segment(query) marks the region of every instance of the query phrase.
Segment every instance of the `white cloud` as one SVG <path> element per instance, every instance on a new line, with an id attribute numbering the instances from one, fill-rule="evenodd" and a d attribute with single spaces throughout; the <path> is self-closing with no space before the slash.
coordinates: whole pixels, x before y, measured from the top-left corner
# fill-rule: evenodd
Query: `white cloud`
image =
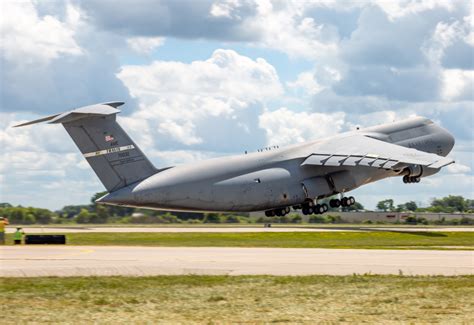
<path id="1" fill-rule="evenodd" d="M 261 100 L 282 95 L 282 89 L 275 68 L 262 58 L 254 60 L 240 55 L 234 51 L 220 49 L 215 51 L 209 59 L 204 61 L 194 61 L 189 64 L 170 61 L 154 61 L 151 65 L 133 66 L 123 66 L 118 76 L 127 86 L 134 97 L 158 97 L 169 94 L 174 95 L 184 94 L 189 95 L 196 94 L 219 97 L 244 98 L 250 100 Z M 258 87 L 262 85 L 267 85 L 263 88 Z"/>
<path id="2" fill-rule="evenodd" d="M 299 74 L 296 80 L 292 82 L 287 82 L 287 86 L 290 88 L 295 89 L 300 89 L 304 90 L 305 93 L 309 95 L 313 95 L 319 93 L 323 88 L 315 79 L 314 75 L 315 74 L 310 71 L 306 71 L 308 72 L 303 72 Z"/>
<path id="3" fill-rule="evenodd" d="M 327 114 L 300 112 L 295 112 L 284 107 L 274 111 L 268 111 L 261 115 L 259 119 L 259 125 L 266 130 L 268 145 L 284 145 L 312 140 L 336 134 L 340 131 L 344 123 L 344 118 L 345 114 L 341 112 L 331 114 Z"/>
<path id="4" fill-rule="evenodd" d="M 42 207 L 52 207 L 57 208 L 62 204 L 72 204 L 80 202 L 86 203 L 93 192 L 103 190 L 90 167 L 84 168 L 85 161 L 62 126 L 45 124 L 19 128 L 13 128 L 12 126 L 25 121 L 17 119 L 16 114 L 0 113 L 0 142 L 2 146 L 2 153 L 0 157 L 0 178 L 2 179 L 0 195 L 0 202 L 10 202 L 14 204 L 20 203 Z M 63 184 L 62 190 L 57 184 Z M 67 187 L 67 194 L 62 192 Z"/>
<path id="5" fill-rule="evenodd" d="M 327 58 L 333 56 L 337 53 L 338 47 L 337 43 L 339 39 L 337 32 L 333 27 L 323 24 L 319 24 L 313 18 L 303 15 L 306 9 L 313 6 L 313 4 L 301 1 L 274 3 L 270 1 L 263 0 L 258 2 L 257 10 L 258 14 L 250 20 L 245 22 L 245 27 L 255 31 L 261 37 L 254 45 L 275 49 L 283 52 L 287 54 L 291 57 L 300 57 L 313 60 L 323 57 Z"/>
<path id="6" fill-rule="evenodd" d="M 465 174 L 470 172 L 471 170 L 471 168 L 470 167 L 460 163 L 456 163 L 448 166 L 447 165 L 447 169 L 448 173 L 453 174 Z"/>
<path id="7" fill-rule="evenodd" d="M 446 100 L 474 100 L 474 71 L 470 70 L 450 69 L 444 69 L 442 76 L 443 85 L 442 92 L 442 98 Z"/>
<path id="8" fill-rule="evenodd" d="M 157 48 L 163 45 L 165 41 L 165 38 L 161 37 L 133 37 L 127 39 L 127 43 L 130 48 L 134 51 L 140 54 L 145 54 L 147 55 L 154 51 Z"/>
<path id="9" fill-rule="evenodd" d="M 83 54 L 83 50 L 80 48 L 75 39 L 75 31 L 79 23 L 79 15 L 77 9 L 69 5 L 67 9 L 66 21 L 61 21 L 51 15 L 39 16 L 32 1 L 4 1 L 1 6 L 2 10 L 2 18 L 0 21 L 0 29 L 2 37 L 2 41 L 0 47 L 6 60 L 23 64 L 40 63 L 46 63 L 62 55 L 78 55 Z"/>
<path id="10" fill-rule="evenodd" d="M 391 0 L 387 1 L 379 1 L 375 4 L 380 7 L 388 16 L 392 20 L 402 17 L 407 15 L 420 13 L 425 11 L 432 10 L 438 8 L 443 8 L 448 10 L 452 10 L 454 8 L 456 1 L 442 0 Z"/>
<path id="11" fill-rule="evenodd" d="M 149 65 L 139 66 L 123 66 L 118 76 L 129 89 L 131 94 L 140 101 L 140 110 L 131 117 L 147 120 L 150 125 L 147 130 L 155 130 L 159 133 L 170 137 L 175 141 L 188 146 L 203 143 L 212 135 L 202 136 L 210 131 L 206 125 L 209 121 L 218 119 L 235 130 L 238 126 L 239 116 L 245 115 L 252 105 L 257 105 L 261 108 L 266 101 L 278 98 L 284 91 L 274 67 L 264 60 L 260 58 L 253 60 L 230 50 L 216 50 L 209 59 L 202 61 L 194 61 L 189 64 L 179 62 L 161 61 L 155 61 Z M 224 124 L 211 126 L 218 130 Z"/>

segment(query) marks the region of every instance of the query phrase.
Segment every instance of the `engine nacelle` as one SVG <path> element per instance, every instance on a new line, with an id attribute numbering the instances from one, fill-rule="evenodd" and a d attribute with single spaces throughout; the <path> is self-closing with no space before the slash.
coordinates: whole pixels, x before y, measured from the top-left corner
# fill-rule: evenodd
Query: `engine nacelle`
<path id="1" fill-rule="evenodd" d="M 411 165 L 409 166 L 403 170 L 401 174 L 404 175 L 411 177 L 422 177 L 424 173 L 424 168 L 420 165 Z"/>
<path id="2" fill-rule="evenodd" d="M 440 171 L 440 169 L 438 168 L 431 168 L 424 166 L 426 167 L 419 165 L 411 165 L 403 170 L 400 174 L 405 175 L 409 177 L 413 177 L 418 178 L 430 176 Z"/>

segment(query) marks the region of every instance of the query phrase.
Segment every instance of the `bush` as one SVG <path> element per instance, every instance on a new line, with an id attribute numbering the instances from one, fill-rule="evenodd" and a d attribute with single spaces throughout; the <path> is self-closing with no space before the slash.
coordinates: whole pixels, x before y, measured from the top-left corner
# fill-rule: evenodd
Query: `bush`
<path id="1" fill-rule="evenodd" d="M 328 215 L 327 218 L 328 222 L 331 223 L 335 224 L 338 223 L 342 223 L 343 221 L 341 217 L 340 216 L 336 216 Z"/>
<path id="2" fill-rule="evenodd" d="M 293 215 L 293 218 L 292 216 L 290 222 L 293 223 L 301 223 L 302 221 L 302 217 L 300 215 L 297 214 Z"/>
<path id="3" fill-rule="evenodd" d="M 459 224 L 464 225 L 474 225 L 474 219 L 466 217 L 462 217 L 459 222 Z"/>
<path id="4" fill-rule="evenodd" d="M 309 223 L 325 223 L 327 222 L 326 218 L 320 215 L 311 215 L 308 220 Z"/>
<path id="5" fill-rule="evenodd" d="M 207 213 L 204 215 L 204 219 L 203 222 L 206 223 L 221 223 L 222 216 L 220 214 L 216 213 Z"/>
<path id="6" fill-rule="evenodd" d="M 229 215 L 225 217 L 224 218 L 225 222 L 228 223 L 240 223 L 241 221 L 241 219 L 237 216 L 233 215 Z"/>
<path id="7" fill-rule="evenodd" d="M 428 223 L 427 219 L 423 218 L 424 217 L 408 216 L 409 217 L 405 218 L 405 223 L 408 224 L 414 225 L 419 224 L 428 225 Z"/>

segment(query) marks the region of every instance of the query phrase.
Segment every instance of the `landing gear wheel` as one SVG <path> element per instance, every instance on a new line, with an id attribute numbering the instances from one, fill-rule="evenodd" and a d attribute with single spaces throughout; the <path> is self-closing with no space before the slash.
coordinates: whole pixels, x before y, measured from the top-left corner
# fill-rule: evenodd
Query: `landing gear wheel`
<path id="1" fill-rule="evenodd" d="M 314 212 L 317 214 L 323 214 L 325 211 L 325 209 L 323 205 L 317 204 L 314 208 Z"/>
<path id="2" fill-rule="evenodd" d="M 285 210 L 285 214 L 287 214 L 291 211 L 290 208 L 291 207 L 286 207 Z"/>
<path id="3" fill-rule="evenodd" d="M 345 207 L 349 206 L 348 199 L 349 198 L 346 197 L 342 198 L 341 203 L 343 207 Z"/>
<path id="4" fill-rule="evenodd" d="M 403 182 L 405 183 L 409 183 L 409 178 L 406 174 L 404 177 L 403 175 Z"/>
<path id="5" fill-rule="evenodd" d="M 265 216 L 267 217 L 271 217 L 272 215 L 270 214 L 273 214 L 272 211 L 268 211 L 270 210 L 266 211 L 265 212 Z"/>
<path id="6" fill-rule="evenodd" d="M 323 209 L 323 213 L 328 211 L 329 208 L 327 204 L 322 204 Z"/>
<path id="7" fill-rule="evenodd" d="M 313 209 L 315 214 L 320 214 L 320 207 L 322 207 L 318 204 L 316 204 Z"/>
<path id="8" fill-rule="evenodd" d="M 352 196 L 351 195 L 348 199 L 350 205 L 356 204 L 354 203 L 356 202 L 354 197 Z"/>
<path id="9" fill-rule="evenodd" d="M 331 199 L 329 203 L 329 205 L 333 208 L 337 208 L 341 206 L 341 201 L 338 199 Z"/>

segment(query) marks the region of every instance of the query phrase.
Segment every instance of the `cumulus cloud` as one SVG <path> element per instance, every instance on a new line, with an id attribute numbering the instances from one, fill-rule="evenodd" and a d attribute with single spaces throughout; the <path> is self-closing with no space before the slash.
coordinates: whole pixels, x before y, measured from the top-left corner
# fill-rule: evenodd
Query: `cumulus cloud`
<path id="1" fill-rule="evenodd" d="M 300 112 L 295 112 L 283 107 L 277 110 L 264 112 L 259 118 L 259 124 L 266 132 L 268 145 L 285 145 L 307 141 L 336 134 L 341 131 L 342 126 L 344 123 L 344 113 L 340 112 L 332 114 L 327 114 Z"/>
<path id="2" fill-rule="evenodd" d="M 12 202 L 21 202 L 22 193 L 45 200 L 67 186 L 72 196 L 62 201 L 72 203 L 87 200 L 90 193 L 102 188 L 63 130 L 53 126 L 30 129 L 9 129 L 11 122 L 58 112 L 95 102 L 122 100 L 128 102 L 118 120 L 159 167 L 277 144 L 281 145 L 322 137 L 361 126 L 367 126 L 422 114 L 448 128 L 456 137 L 456 148 L 462 147 L 469 159 L 463 156 L 458 167 L 450 167 L 448 177 L 442 174 L 426 180 L 429 185 L 425 197 L 455 189 L 457 180 L 471 173 L 473 104 L 473 6 L 466 1 L 395 1 L 371 2 L 234 0 L 212 1 L 138 1 L 132 6 L 125 2 L 72 0 L 67 2 L 8 1 L 2 4 L 1 82 L 2 114 L 0 118 L 0 138 L 9 158 L 2 159 L 0 178 Z M 384 187 L 390 195 L 407 189 L 391 181 L 362 190 L 361 197 L 372 197 Z M 206 48 L 228 48 L 233 50 L 216 50 L 212 55 L 192 52 L 203 43 Z M 473 178 L 466 177 L 460 184 L 459 192 L 468 192 Z M 174 50 L 177 54 L 176 61 L 160 59 L 162 52 L 168 59 Z M 189 44 L 189 48 L 177 49 L 173 38 L 180 38 L 179 45 Z M 36 197 L 29 188 L 44 189 Z"/>
<path id="3" fill-rule="evenodd" d="M 165 150 L 168 146 L 180 147 L 180 145 L 189 146 L 203 144 L 210 150 L 223 151 L 237 150 L 253 142 L 259 142 L 256 118 L 265 105 L 266 101 L 276 98 L 284 92 L 274 67 L 261 58 L 253 60 L 230 50 L 216 50 L 209 59 L 202 61 L 194 61 L 189 64 L 169 61 L 154 61 L 150 65 L 134 66 L 124 66 L 118 76 L 128 88 L 133 96 L 139 100 L 140 109 L 131 116 L 144 121 L 150 125 L 149 129 L 156 130 L 156 136 L 163 140 L 157 143 Z"/>
<path id="4" fill-rule="evenodd" d="M 153 51 L 158 47 L 164 44 L 165 39 L 162 37 L 132 37 L 127 39 L 127 43 L 130 48 L 134 51 L 140 54 L 149 54 Z"/>
<path id="5" fill-rule="evenodd" d="M 65 21 L 61 21 L 51 15 L 47 15 L 40 17 L 34 5 L 31 1 L 7 1 L 2 3 L 2 18 L 0 21 L 0 27 L 2 38 L 0 45 L 3 59 L 9 62 L 16 62 L 21 61 L 21 64 L 43 64 L 62 55 L 79 55 L 83 54 L 83 50 L 76 41 L 75 36 L 76 26 L 80 23 L 78 11 L 72 6 L 67 6 L 67 15 Z"/>
<path id="6" fill-rule="evenodd" d="M 474 70 L 448 69 L 444 70 L 442 75 L 443 85 L 442 95 L 443 99 L 448 100 L 474 100 Z"/>
<path id="7" fill-rule="evenodd" d="M 304 72 L 300 73 L 295 81 L 293 81 L 287 82 L 287 86 L 290 88 L 295 89 L 301 89 L 308 95 L 313 95 L 321 91 L 324 88 L 315 80 L 314 75 L 312 72 L 308 71 L 309 72 Z"/>
<path id="8" fill-rule="evenodd" d="M 125 100 L 129 99 L 128 91 L 114 74 L 118 68 L 118 60 L 111 49 L 116 44 L 115 40 L 87 25 L 80 10 L 69 4 L 63 10 L 67 13 L 62 16 L 56 13 L 40 15 L 37 7 L 30 1 L 13 2 L 8 1 L 2 4 L 2 18 L 0 28 L 2 37 L 0 57 L 2 65 L 0 96 L 2 100 L 2 111 L 24 111 L 50 113 L 60 112 L 76 107 L 98 102 L 108 101 L 119 98 Z"/>
<path id="9" fill-rule="evenodd" d="M 14 204 L 25 203 L 36 206 L 53 206 L 57 207 L 76 202 L 86 202 L 94 191 L 98 191 L 102 188 L 91 169 L 84 169 L 83 158 L 77 150 L 65 130 L 57 125 L 39 125 L 34 127 L 12 128 L 12 126 L 21 122 L 14 114 L 0 113 L 0 118 L 3 123 L 0 132 L 0 143 L 2 143 L 2 155 L 0 161 L 0 173 L 2 180 L 2 185 L 0 189 L 1 201 L 7 201 Z M 62 189 L 68 188 L 67 193 L 52 184 L 63 184 Z"/>
<path id="10" fill-rule="evenodd" d="M 94 0 L 77 2 L 86 13 L 94 24 L 112 32 L 130 36 L 165 36 L 187 38 L 197 38 L 218 39 L 240 41 L 257 39 L 258 35 L 246 28 L 245 22 L 253 17 L 256 13 L 256 4 L 252 1 L 229 1 L 216 3 L 211 0 L 195 1 L 191 0 L 175 1 L 157 1 L 143 0 L 135 1 L 132 6 L 126 1 Z"/>

